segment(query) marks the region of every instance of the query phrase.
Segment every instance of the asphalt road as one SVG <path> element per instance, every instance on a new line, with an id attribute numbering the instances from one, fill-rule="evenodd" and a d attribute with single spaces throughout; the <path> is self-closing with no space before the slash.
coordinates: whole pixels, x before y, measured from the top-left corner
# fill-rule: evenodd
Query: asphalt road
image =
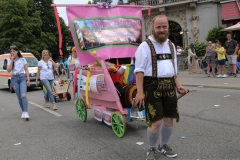
<path id="1" fill-rule="evenodd" d="M 62 100 L 57 103 L 58 110 L 54 111 L 51 109 L 43 109 L 43 94 L 41 90 L 37 89 L 32 89 L 28 93 L 30 121 L 25 121 L 20 118 L 21 114 L 20 108 L 17 101 L 16 95 L 10 93 L 6 90 L 0 90 L 0 160 L 98 160 L 144 160 L 148 146 L 146 136 L 146 126 L 145 122 L 128 122 L 125 136 L 121 138 L 116 137 L 111 128 L 105 124 L 97 121 L 93 118 L 92 110 L 88 110 L 88 120 L 84 123 L 79 121 L 75 111 L 75 107 L 73 101 Z M 239 90 L 234 90 L 222 89 L 196 88 L 197 92 L 192 92 L 180 99 L 179 102 L 180 122 L 174 124 L 174 129 L 169 144 L 178 154 L 177 159 L 191 160 L 202 159 L 240 159 L 240 134 Z M 171 159 L 159 154 L 157 159 Z M 137 145 L 136 142 L 143 142 L 143 145 Z M 223 96 L 230 95 L 226 97 Z"/>

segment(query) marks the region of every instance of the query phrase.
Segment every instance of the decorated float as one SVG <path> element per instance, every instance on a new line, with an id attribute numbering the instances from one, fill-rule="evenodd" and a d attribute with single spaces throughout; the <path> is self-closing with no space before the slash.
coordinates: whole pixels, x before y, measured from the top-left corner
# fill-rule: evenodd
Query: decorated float
<path id="1" fill-rule="evenodd" d="M 145 118 L 145 111 L 139 111 L 136 107 L 132 107 L 134 97 L 136 96 L 137 90 L 135 83 L 134 67 L 134 56 L 138 46 L 139 46 L 144 39 L 145 35 L 144 28 L 144 24 L 142 16 L 142 9 L 145 8 L 148 12 L 149 20 L 150 18 L 150 6 L 112 5 L 107 1 L 104 2 L 100 2 L 90 5 L 72 5 L 64 4 L 60 5 L 56 4 L 52 5 L 54 9 L 58 26 L 59 36 L 59 51 L 62 56 L 61 46 L 62 48 L 62 41 L 60 24 L 57 11 L 57 7 L 66 7 L 70 30 L 78 56 L 82 68 L 75 70 L 73 85 L 73 93 L 76 100 L 76 109 L 77 115 L 80 121 L 85 122 L 87 118 L 87 109 L 91 109 L 94 114 L 94 118 L 99 121 L 103 122 L 112 127 L 113 132 L 119 137 L 123 137 L 126 130 L 126 120 L 131 119 Z"/>

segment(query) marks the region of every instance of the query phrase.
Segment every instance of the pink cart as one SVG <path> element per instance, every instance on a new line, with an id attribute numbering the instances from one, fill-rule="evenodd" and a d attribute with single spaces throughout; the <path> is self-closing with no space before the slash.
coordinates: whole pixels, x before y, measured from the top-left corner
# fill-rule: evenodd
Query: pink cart
<path id="1" fill-rule="evenodd" d="M 131 110 L 131 106 L 127 106 L 123 106 L 119 97 L 115 86 L 106 65 L 104 61 L 100 61 L 102 67 L 97 67 L 95 66 L 88 68 L 80 70 L 80 71 L 76 70 L 73 84 L 75 93 L 78 94 L 78 98 L 76 102 L 76 109 L 77 115 L 80 121 L 85 122 L 87 118 L 87 109 L 91 108 L 94 113 L 94 118 L 99 121 L 103 122 L 112 127 L 113 132 L 119 137 L 123 137 L 125 133 L 126 129 L 126 121 L 129 119 L 140 118 L 144 118 L 144 111 L 142 111 L 142 117 L 131 117 L 130 114 Z M 88 76 L 91 77 L 88 83 L 89 85 L 87 89 L 86 80 Z M 134 91 L 130 97 L 136 95 L 136 88 L 132 87 Z M 130 85 L 126 85 L 125 87 L 136 85 L 134 83 Z M 125 109 L 124 107 L 129 107 Z"/>

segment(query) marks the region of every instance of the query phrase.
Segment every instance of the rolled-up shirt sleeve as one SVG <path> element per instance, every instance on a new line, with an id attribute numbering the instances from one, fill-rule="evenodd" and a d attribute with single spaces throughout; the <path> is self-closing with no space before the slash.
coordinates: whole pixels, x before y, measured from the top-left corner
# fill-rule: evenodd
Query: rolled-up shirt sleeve
<path id="1" fill-rule="evenodd" d="M 147 54 L 145 50 L 143 49 L 141 45 L 140 45 L 135 54 L 135 59 L 136 57 L 135 64 L 135 68 L 134 73 L 136 74 L 137 72 L 141 72 L 145 73 L 146 72 L 147 60 Z"/>

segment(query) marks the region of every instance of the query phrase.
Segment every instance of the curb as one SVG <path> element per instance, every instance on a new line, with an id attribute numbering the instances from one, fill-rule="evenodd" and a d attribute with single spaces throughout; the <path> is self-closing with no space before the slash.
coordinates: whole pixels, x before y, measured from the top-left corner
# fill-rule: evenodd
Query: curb
<path id="1" fill-rule="evenodd" d="M 225 89 L 229 89 L 240 90 L 240 87 L 226 86 L 221 86 L 207 85 L 201 85 L 187 84 L 181 84 L 184 86 L 194 87 L 201 88 L 214 88 Z M 201 86 L 203 87 L 198 87 Z"/>

